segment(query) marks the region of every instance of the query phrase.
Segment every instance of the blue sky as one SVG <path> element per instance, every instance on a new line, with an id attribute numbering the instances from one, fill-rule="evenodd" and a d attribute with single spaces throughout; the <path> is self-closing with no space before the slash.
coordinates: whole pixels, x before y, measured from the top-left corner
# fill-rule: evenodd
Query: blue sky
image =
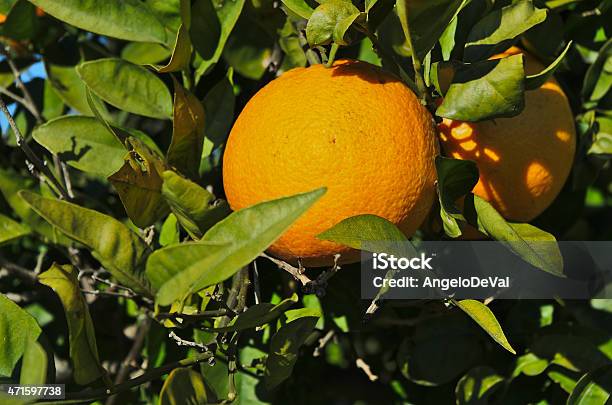
<path id="1" fill-rule="evenodd" d="M 38 62 L 33 64 L 30 68 L 22 73 L 22 80 L 26 83 L 31 80 L 38 77 L 41 78 L 45 78 L 46 74 L 43 62 Z M 0 128 L 2 129 L 2 133 L 6 132 L 8 126 L 8 122 L 4 116 L 4 115 L 0 113 Z M 9 109 L 12 114 L 15 110 L 15 105 L 10 105 Z"/>

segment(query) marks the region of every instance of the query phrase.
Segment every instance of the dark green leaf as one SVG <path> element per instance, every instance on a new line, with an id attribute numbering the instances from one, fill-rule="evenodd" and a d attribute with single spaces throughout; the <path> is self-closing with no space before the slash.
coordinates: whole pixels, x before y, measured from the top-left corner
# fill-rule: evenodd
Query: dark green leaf
<path id="1" fill-rule="evenodd" d="M 457 401 L 457 405 L 484 405 L 488 403 L 488 397 L 501 387 L 504 378 L 499 375 L 491 367 L 477 367 L 472 369 L 459 380 L 455 389 L 455 393 Z"/>
<path id="2" fill-rule="evenodd" d="M 117 280 L 126 286 L 146 295 L 150 295 L 150 289 L 142 273 L 142 269 L 148 253 L 148 247 L 140 237 L 126 226 L 113 218 L 90 209 L 84 208 L 74 204 L 51 198 L 45 198 L 31 192 L 22 191 L 18 194 L 32 209 L 51 224 L 59 229 L 71 238 L 91 248 L 94 255 Z"/>
<path id="3" fill-rule="evenodd" d="M 199 168 L 204 140 L 205 120 L 205 112 L 202 103 L 191 93 L 183 88 L 179 83 L 175 81 L 173 129 L 172 140 L 167 153 L 167 158 L 168 164 L 175 167 L 182 173 L 190 178 L 197 179 L 199 174 Z"/>
<path id="4" fill-rule="evenodd" d="M 130 137 L 127 141 L 131 148 L 122 167 L 108 178 L 117 191 L 129 217 L 136 226 L 144 228 L 153 224 L 169 213 L 169 208 L 161 194 L 163 180 L 161 176 L 166 168 L 165 164 L 159 156 L 146 145 L 135 138 Z"/>
<path id="5" fill-rule="evenodd" d="M 229 71 L 227 76 L 215 85 L 207 94 L 204 100 L 204 104 L 206 115 L 206 120 L 205 139 L 200 166 L 200 174 L 204 173 L 208 166 L 208 158 L 212 158 L 211 154 L 224 144 L 230 131 L 233 121 L 235 105 L 235 97 L 232 83 L 230 79 L 232 71 Z"/>
<path id="6" fill-rule="evenodd" d="M 525 80 L 525 90 L 532 90 L 537 89 L 543 85 L 547 81 L 551 78 L 558 67 L 571 47 L 573 43 L 570 41 L 559 56 L 545 69 L 537 74 L 527 76 Z"/>
<path id="7" fill-rule="evenodd" d="M 77 67 L 78 74 L 92 91 L 98 96 L 112 105 L 118 108 L 132 113 L 154 118 L 167 119 L 172 117 L 172 98 L 165 84 L 155 74 L 143 67 L 131 63 L 121 59 L 110 58 L 108 59 L 101 59 L 83 63 Z"/>
<path id="8" fill-rule="evenodd" d="M 567 401 L 567 405 L 592 405 L 608 403 L 612 395 L 612 365 L 607 365 L 584 375 L 577 383 Z"/>
<path id="9" fill-rule="evenodd" d="M 159 405 L 177 405 L 181 404 L 190 405 L 204 405 L 209 403 L 208 398 L 206 384 L 201 374 L 194 371 L 188 368 L 176 368 L 170 373 L 163 386 L 160 394 Z"/>
<path id="10" fill-rule="evenodd" d="M 159 72 L 173 72 L 182 70 L 189 66 L 191 60 L 192 46 L 188 30 L 182 23 L 178 30 L 171 58 L 167 65 L 159 69 Z"/>
<path id="11" fill-rule="evenodd" d="M 163 180 L 162 193 L 168 204 L 180 223 L 193 238 L 198 239 L 211 227 L 230 213 L 229 207 L 225 201 L 220 200 L 216 201 L 213 195 L 205 189 L 194 183 L 170 171 L 163 172 Z"/>
<path id="12" fill-rule="evenodd" d="M 221 56 L 226 42 L 236 23 L 246 0 L 222 1 L 218 0 L 213 4 L 212 0 L 197 0 L 192 7 L 192 24 L 190 32 L 193 45 L 199 55 L 200 59 L 197 63 L 196 78 L 196 82 L 212 68 L 217 63 Z"/>
<path id="13" fill-rule="evenodd" d="M 12 373 L 14 366 L 24 353 L 28 345 L 36 341 L 41 332 L 41 330 L 34 318 L 12 301 L 2 294 L 0 294 L 0 335 L 2 338 L 2 345 L 0 345 L 0 377 L 10 377 Z"/>
<path id="14" fill-rule="evenodd" d="M 481 61 L 506 49 L 514 40 L 518 36 L 532 27 L 542 22 L 546 19 L 546 9 L 536 9 L 531 0 L 520 0 L 508 6 L 494 10 L 473 27 L 467 39 L 466 48 L 464 54 L 464 60 L 468 62 Z"/>
<path id="15" fill-rule="evenodd" d="M 31 0 L 32 3 L 41 8 L 47 13 L 59 19 L 82 29 L 111 37 L 133 41 L 166 43 L 166 33 L 164 27 L 147 6 L 138 0 Z"/>
<path id="16" fill-rule="evenodd" d="M 293 296 L 282 301 L 276 305 L 269 303 L 262 303 L 249 307 L 246 311 L 239 314 L 227 327 L 217 328 L 211 328 L 210 331 L 219 332 L 240 331 L 257 327 L 273 321 L 281 316 L 284 312 L 298 301 L 297 295 L 293 293 Z"/>
<path id="17" fill-rule="evenodd" d="M 469 299 L 456 302 L 459 308 L 467 314 L 499 344 L 505 349 L 514 354 L 516 354 L 516 352 L 509 343 L 500 325 L 492 311 L 485 305 L 478 301 Z"/>
<path id="18" fill-rule="evenodd" d="M 399 0 L 405 2 L 407 8 L 409 25 L 412 41 L 418 59 L 422 61 L 426 55 L 434 46 L 439 39 L 446 28 L 466 1 L 450 0 Z"/>
<path id="19" fill-rule="evenodd" d="M 188 266 L 161 287 L 157 295 L 157 302 L 161 305 L 168 305 L 178 299 L 184 298 L 208 286 L 225 280 L 253 260 L 287 230 L 291 225 L 297 219 L 325 193 L 326 189 L 322 188 L 313 191 L 262 203 L 253 206 L 236 212 L 214 226 L 202 237 L 202 242 L 221 244 L 228 244 L 226 248 L 217 251 Z"/>
<path id="20" fill-rule="evenodd" d="M 609 93 L 612 86 L 612 37 L 601 48 L 597 58 L 594 63 L 590 66 L 585 76 L 582 91 L 582 97 L 586 108 L 591 108 L 595 106 Z"/>
<path id="21" fill-rule="evenodd" d="M 39 27 L 39 21 L 35 11 L 36 7 L 26 0 L 19 0 L 11 9 L 2 28 L 3 28 L 3 36 L 19 41 L 32 39 L 38 31 Z"/>
<path id="22" fill-rule="evenodd" d="M 53 289 L 60 299 L 64 308 L 69 332 L 70 357 L 74 366 L 74 378 L 77 384 L 84 385 L 91 383 L 106 374 L 99 361 L 94 328 L 87 304 L 80 290 L 80 286 L 77 276 L 78 271 L 71 265 L 60 266 L 54 263 L 50 269 L 39 276 L 39 281 Z"/>
<path id="23" fill-rule="evenodd" d="M 496 118 L 517 116 L 524 108 L 524 72 L 522 55 L 514 55 L 503 59 L 484 61 L 458 67 L 443 102 L 438 108 L 436 112 L 438 116 L 457 120 L 474 122 Z"/>
<path id="24" fill-rule="evenodd" d="M 461 160 L 446 158 L 438 155 L 435 160 L 438 179 L 438 193 L 440 204 L 440 216 L 443 222 L 445 233 L 449 236 L 455 238 L 461 235 L 461 231 L 457 219 L 462 218 L 461 213 L 456 204 L 457 200 L 470 192 L 474 187 L 478 181 L 479 175 L 478 169 L 475 162 L 468 160 Z"/>
<path id="25" fill-rule="evenodd" d="M 264 384 L 269 389 L 275 388 L 291 375 L 298 356 L 299 350 L 316 325 L 318 317 L 302 317 L 288 323 L 279 329 L 271 339 L 269 354 L 266 363 L 264 378 Z"/>

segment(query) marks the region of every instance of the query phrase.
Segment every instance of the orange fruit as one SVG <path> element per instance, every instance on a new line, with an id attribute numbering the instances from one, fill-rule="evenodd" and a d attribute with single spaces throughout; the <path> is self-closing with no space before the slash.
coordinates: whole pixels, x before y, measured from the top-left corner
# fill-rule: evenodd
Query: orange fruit
<path id="1" fill-rule="evenodd" d="M 299 257 L 306 266 L 330 265 L 335 254 L 341 254 L 341 262 L 345 263 L 358 260 L 357 252 L 338 244 L 317 239 L 316 235 L 330 228 L 346 218 L 362 214 L 375 214 L 397 224 L 408 237 L 418 228 L 430 209 L 435 197 L 435 157 L 437 153 L 437 142 L 432 118 L 413 93 L 396 77 L 371 64 L 341 59 L 328 68 L 320 65 L 290 70 L 268 84 L 249 101 L 234 124 L 227 143 L 223 163 L 223 175 L 225 192 L 232 209 L 237 210 L 262 202 L 326 186 L 328 192 L 268 249 L 270 253 L 294 264 Z"/>
<path id="2" fill-rule="evenodd" d="M 525 92 L 525 108 L 518 116 L 476 123 L 463 122 L 446 119 L 439 125 L 442 149 L 446 155 L 456 158 L 476 161 L 480 174 L 480 180 L 472 192 L 488 201 L 509 221 L 529 222 L 544 211 L 558 195 L 569 175 L 573 162 L 576 145 L 576 137 L 574 119 L 567 97 L 556 80 L 551 78 L 538 89 Z M 544 69 L 543 65 L 532 56 L 514 47 L 493 58 L 501 58 L 523 52 L 526 74 L 535 74 Z"/>
<path id="3" fill-rule="evenodd" d="M 0 24 L 2 24 L 6 21 L 7 17 L 5 14 L 0 14 Z"/>

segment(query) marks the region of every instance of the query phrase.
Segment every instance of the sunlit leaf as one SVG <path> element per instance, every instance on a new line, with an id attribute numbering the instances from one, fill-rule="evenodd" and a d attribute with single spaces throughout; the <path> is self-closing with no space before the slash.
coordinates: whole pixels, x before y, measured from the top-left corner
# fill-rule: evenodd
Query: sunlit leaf
<path id="1" fill-rule="evenodd" d="M 313 191 L 262 203 L 237 211 L 211 228 L 202 238 L 202 242 L 221 244 L 228 244 L 226 248 L 217 251 L 190 265 L 163 285 L 159 290 L 157 296 L 157 302 L 161 305 L 169 305 L 174 301 L 194 293 L 210 285 L 215 284 L 228 278 L 253 260 L 287 230 L 291 225 L 298 218 L 324 194 L 326 189 L 322 188 Z"/>
<path id="2" fill-rule="evenodd" d="M 320 45 L 324 45 L 330 43 L 334 37 L 334 33 L 338 25 L 343 26 L 344 33 L 348 27 L 346 24 L 348 20 L 354 21 L 360 15 L 360 11 L 352 3 L 341 0 L 328 0 L 316 8 L 309 19 L 306 29 L 306 34 L 308 42 L 311 46 Z M 340 34 L 335 35 L 340 37 Z"/>
<path id="3" fill-rule="evenodd" d="M 144 263 L 149 252 L 147 245 L 139 236 L 122 223 L 111 217 L 90 209 L 84 208 L 74 204 L 52 198 L 47 198 L 28 191 L 22 191 L 18 194 L 34 211 L 69 237 L 91 248 L 94 255 L 119 282 L 145 295 L 150 295 L 150 290 L 142 272 Z"/>
<path id="4" fill-rule="evenodd" d="M 516 354 L 516 352 L 509 343 L 497 319 L 491 310 L 487 306 L 476 300 L 471 300 L 462 300 L 457 302 L 458 307 L 468 315 L 500 345 L 505 349 L 514 354 Z"/>
<path id="5" fill-rule="evenodd" d="M 198 405 L 204 405 L 209 403 L 207 394 L 207 390 L 205 382 L 201 374 L 194 371 L 188 368 L 176 368 L 170 373 L 163 386 L 160 394 L 159 405 L 177 405 L 181 404 Z"/>
<path id="6" fill-rule="evenodd" d="M 80 77 L 95 94 L 115 107 L 132 113 L 154 118 L 167 119 L 172 116 L 172 99 L 167 87 L 160 78 L 145 68 L 117 58 L 107 58 L 83 63 L 76 68 Z"/>
<path id="7" fill-rule="evenodd" d="M 0 294 L 0 335 L 2 338 L 2 345 L 0 345 L 0 377 L 10 377 L 14 367 L 17 362 L 25 352 L 28 345 L 36 341 L 41 332 L 41 330 L 34 318 L 12 301 L 2 294 Z"/>
<path id="8" fill-rule="evenodd" d="M 60 266 L 54 263 L 50 269 L 39 276 L 39 281 L 53 289 L 60 299 L 63 305 L 68 325 L 69 335 L 70 357 L 74 366 L 74 380 L 81 385 L 86 385 L 105 375 L 105 371 L 101 365 L 99 360 L 94 327 L 87 304 L 80 290 L 80 285 L 77 277 L 78 271 L 72 266 L 68 265 Z"/>
<path id="9" fill-rule="evenodd" d="M 24 236 L 28 235 L 30 231 L 28 227 L 24 226 L 8 217 L 0 214 L 0 245 L 16 240 Z"/>
<path id="10" fill-rule="evenodd" d="M 457 399 L 457 405 L 480 404 L 488 403 L 487 398 L 500 388 L 501 388 L 504 378 L 499 375 L 492 369 L 488 367 L 478 367 L 471 370 L 459 380 L 455 389 L 455 395 Z"/>
<path id="11" fill-rule="evenodd" d="M 111 37 L 133 41 L 166 43 L 166 33 L 163 26 L 147 6 L 138 0 L 31 0 L 32 3 L 41 8 L 47 13 L 59 19 L 82 29 Z"/>
<path id="12" fill-rule="evenodd" d="M 36 341 L 29 342 L 23 355 L 19 383 L 21 385 L 38 385 L 45 384 L 47 379 L 48 356 L 44 348 Z"/>

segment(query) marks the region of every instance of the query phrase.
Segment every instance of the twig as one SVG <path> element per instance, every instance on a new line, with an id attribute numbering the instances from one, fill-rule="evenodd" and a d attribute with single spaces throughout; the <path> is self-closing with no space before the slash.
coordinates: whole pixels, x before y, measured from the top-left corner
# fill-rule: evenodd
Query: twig
<path id="1" fill-rule="evenodd" d="M 140 324 L 132 346 L 126 357 L 123 361 L 115 379 L 114 385 L 118 385 L 125 381 L 128 376 L 131 365 L 135 360 L 139 354 L 144 344 L 148 332 L 150 328 L 151 321 L 149 317 L 145 317 Z M 116 401 L 118 397 L 116 394 L 108 398 L 105 404 L 108 405 L 113 405 Z"/>
<path id="2" fill-rule="evenodd" d="M 244 311 L 246 307 L 246 303 L 249 287 L 251 283 L 250 281 L 248 267 L 244 267 L 240 272 L 240 287 L 236 302 L 236 306 L 233 310 L 237 313 L 240 313 Z"/>
<path id="3" fill-rule="evenodd" d="M 370 366 L 361 358 L 357 358 L 356 361 L 356 366 L 363 371 L 371 382 L 377 381 L 379 377 L 372 372 Z"/>
<path id="4" fill-rule="evenodd" d="M 296 280 L 301 282 L 303 286 L 305 286 L 313 281 L 301 271 L 297 268 L 281 260 L 271 257 L 264 253 L 261 253 L 260 256 L 269 260 L 275 264 L 281 269 L 291 274 Z"/>
<path id="5" fill-rule="evenodd" d="M 16 275 L 23 280 L 31 284 L 36 284 L 38 280 L 37 279 L 36 273 L 14 263 L 9 262 L 1 258 L 0 259 L 0 269 L 3 269 L 11 273 Z"/>
<path id="6" fill-rule="evenodd" d="M 204 352 L 191 357 L 156 368 L 149 371 L 142 375 L 110 388 L 90 389 L 75 393 L 66 393 L 66 400 L 43 403 L 57 405 L 80 404 L 84 402 L 92 402 L 98 399 L 102 399 L 115 394 L 129 390 L 147 382 L 155 380 L 175 369 L 181 367 L 189 367 L 214 358 L 214 353 L 210 352 Z"/>
<path id="7" fill-rule="evenodd" d="M 195 349 L 201 352 L 205 352 L 209 350 L 207 346 L 203 344 L 192 341 L 186 340 L 180 337 L 173 331 L 169 332 L 169 337 L 174 340 L 177 345 L 180 346 L 190 347 Z"/>
<path id="8" fill-rule="evenodd" d="M 315 348 L 313 353 L 313 357 L 318 357 L 321 355 L 322 351 L 329 342 L 334 336 L 336 332 L 332 329 L 327 332 L 323 337 L 319 339 L 319 343 L 317 347 Z"/>
<path id="9" fill-rule="evenodd" d="M 4 48 L 1 52 L 5 58 L 14 76 L 16 85 L 21 91 L 23 95 L 25 103 L 21 103 L 32 113 L 36 120 L 38 124 L 41 124 L 43 121 L 42 117 L 37 107 L 31 94 L 21 79 L 21 74 L 18 68 L 9 54 Z"/>
<path id="10" fill-rule="evenodd" d="M 0 108 L 6 117 L 15 135 L 17 144 L 22 150 L 26 156 L 26 157 L 36 168 L 40 172 L 45 175 L 56 189 L 60 197 L 68 200 L 70 198 L 67 192 L 50 170 L 48 166 L 39 159 L 30 148 L 27 144 L 21 132 L 15 123 L 13 118 L 3 100 L 0 97 Z"/>
<path id="11" fill-rule="evenodd" d="M 255 304 L 259 304 L 261 301 L 261 295 L 260 288 L 259 275 L 256 261 L 252 261 L 253 273 L 253 278 L 254 294 L 254 298 Z"/>
<path id="12" fill-rule="evenodd" d="M 230 310 L 225 308 L 214 310 L 204 311 L 197 313 L 192 314 L 172 313 L 159 313 L 155 318 L 158 320 L 171 319 L 198 320 L 218 317 L 223 316 L 235 316 L 234 312 Z"/>

